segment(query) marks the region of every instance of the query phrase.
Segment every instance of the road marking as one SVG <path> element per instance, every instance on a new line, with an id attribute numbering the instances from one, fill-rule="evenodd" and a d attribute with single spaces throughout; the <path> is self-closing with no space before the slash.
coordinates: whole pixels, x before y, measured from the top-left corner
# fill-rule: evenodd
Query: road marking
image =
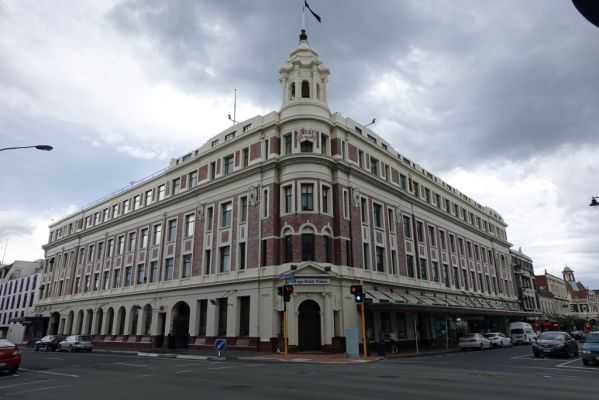
<path id="1" fill-rule="evenodd" d="M 43 359 L 50 360 L 63 360 L 63 358 L 55 357 L 46 357 Z"/>
<path id="2" fill-rule="evenodd" d="M 114 364 L 126 366 L 139 367 L 148 367 L 148 365 L 140 364 L 136 364 L 128 363 L 116 362 L 118 363 L 114 363 Z"/>
<path id="3" fill-rule="evenodd" d="M 80 376 L 78 375 L 66 374 L 54 372 L 44 371 L 35 370 L 23 368 L 20 368 L 20 370 L 34 372 L 38 373 L 42 373 L 51 375 L 64 376 L 79 378 Z"/>
<path id="4" fill-rule="evenodd" d="M 566 362 L 563 363 L 556 366 L 561 367 L 567 366 L 566 365 L 571 363 L 580 361 L 581 359 L 582 358 L 579 358 Z"/>
<path id="5" fill-rule="evenodd" d="M 221 366 L 223 367 L 219 367 L 209 368 L 209 370 L 217 370 L 229 368 L 234 368 L 231 366 Z"/>
<path id="6" fill-rule="evenodd" d="M 65 387 L 74 386 L 69 384 L 70 385 L 51 386 L 39 388 L 23 391 L 17 392 L 7 393 L 7 395 L 15 395 L 33 392 L 51 389 L 63 388 Z"/>
<path id="7" fill-rule="evenodd" d="M 0 389 L 8 388 L 13 387 L 27 385 L 31 384 L 35 384 L 43 382 L 49 382 L 52 380 L 39 380 L 35 381 L 22 383 L 17 384 L 0 386 Z"/>
<path id="8" fill-rule="evenodd" d="M 141 375 L 134 376 L 131 378 L 139 378 L 146 377 L 155 376 L 152 374 L 145 374 Z"/>
<path id="9" fill-rule="evenodd" d="M 517 359 L 532 358 L 535 356 L 531 354 L 526 354 L 524 355 L 517 356 L 511 357 L 509 358 L 511 359 Z"/>
<path id="10" fill-rule="evenodd" d="M 181 370 L 183 371 L 178 371 L 174 373 L 177 374 L 178 374 L 190 372 L 191 371 L 185 370 Z"/>

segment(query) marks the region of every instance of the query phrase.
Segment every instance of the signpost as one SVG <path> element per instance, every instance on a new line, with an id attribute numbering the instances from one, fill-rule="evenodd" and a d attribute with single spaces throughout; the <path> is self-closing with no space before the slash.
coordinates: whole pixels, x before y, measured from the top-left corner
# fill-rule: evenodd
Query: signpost
<path id="1" fill-rule="evenodd" d="M 221 357 L 221 352 L 223 352 L 226 348 L 226 341 L 223 339 L 216 339 L 214 343 L 214 347 L 217 352 L 218 352 L 218 357 Z"/>

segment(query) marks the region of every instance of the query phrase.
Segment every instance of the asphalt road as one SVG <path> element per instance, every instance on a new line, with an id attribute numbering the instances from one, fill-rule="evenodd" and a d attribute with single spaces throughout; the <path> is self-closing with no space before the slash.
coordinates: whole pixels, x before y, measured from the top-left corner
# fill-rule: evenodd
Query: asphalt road
<path id="1" fill-rule="evenodd" d="M 213 361 L 139 357 L 132 355 L 105 353 L 43 353 L 25 349 L 21 370 L 15 375 L 0 374 L 0 399 L 125 399 L 129 400 L 144 399 L 280 399 L 458 399 L 594 399 L 599 391 L 599 366 L 583 367 L 580 358 L 533 358 L 530 346 L 474 352 L 451 353 L 435 356 L 390 359 L 373 363 L 355 364 L 311 364 L 287 362 L 227 360 Z"/>

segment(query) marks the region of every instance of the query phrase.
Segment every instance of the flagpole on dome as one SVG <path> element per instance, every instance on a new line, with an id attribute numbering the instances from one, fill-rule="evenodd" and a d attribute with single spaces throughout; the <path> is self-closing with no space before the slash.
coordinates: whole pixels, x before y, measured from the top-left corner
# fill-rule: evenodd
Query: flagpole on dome
<path id="1" fill-rule="evenodd" d="M 301 5 L 302 9 L 302 30 L 304 30 L 306 29 L 305 22 L 305 9 L 304 0 L 300 0 Z"/>

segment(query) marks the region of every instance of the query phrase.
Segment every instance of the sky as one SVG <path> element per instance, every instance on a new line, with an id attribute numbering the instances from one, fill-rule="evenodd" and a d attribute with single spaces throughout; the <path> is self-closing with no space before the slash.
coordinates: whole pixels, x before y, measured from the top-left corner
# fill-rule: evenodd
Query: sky
<path id="1" fill-rule="evenodd" d="M 559 276 L 566 265 L 575 270 L 576 278 L 591 288 L 599 289 L 599 207 L 589 207 L 591 196 L 599 194 L 599 29 L 583 18 L 567 0 L 430 0 L 310 0 L 310 7 L 323 18 L 320 24 L 309 14 L 305 17 L 309 41 L 331 72 L 328 89 L 330 110 L 365 123 L 377 118 L 371 128 L 400 152 L 477 201 L 500 212 L 508 224 L 508 240 L 532 258 L 538 275 L 546 271 Z M 278 110 L 282 99 L 278 71 L 298 44 L 302 0 L 214 0 L 32 1 L 0 0 L 0 147 L 48 144 L 55 148 L 49 152 L 28 149 L 0 152 L 0 256 L 5 261 L 42 259 L 49 223 L 167 167 L 168 161 L 204 144 L 209 138 L 230 126 L 235 88 L 237 90 L 237 121 Z"/>

